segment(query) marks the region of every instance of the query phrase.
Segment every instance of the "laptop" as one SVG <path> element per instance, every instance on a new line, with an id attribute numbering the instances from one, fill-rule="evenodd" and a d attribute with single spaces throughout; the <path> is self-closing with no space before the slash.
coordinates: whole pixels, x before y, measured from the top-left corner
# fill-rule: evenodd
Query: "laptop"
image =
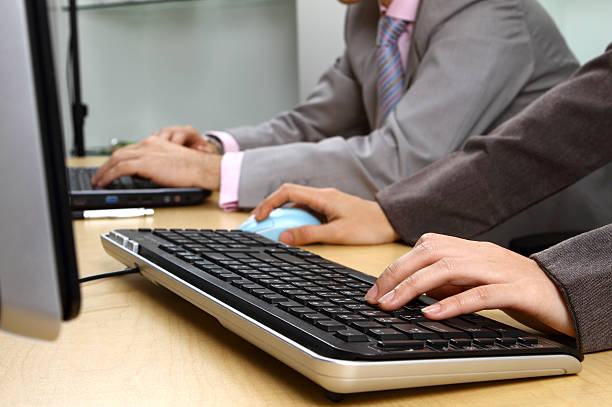
<path id="1" fill-rule="evenodd" d="M 104 209 L 117 208 L 127 208 L 149 206 L 159 207 L 166 206 L 176 206 L 197 204 L 203 201 L 212 192 L 199 188 L 187 188 L 167 187 L 157 184 L 150 180 L 134 176 L 122 176 L 103 188 L 93 187 L 90 182 L 98 167 L 69 167 L 66 172 L 70 190 L 70 205 L 73 210 Z"/>

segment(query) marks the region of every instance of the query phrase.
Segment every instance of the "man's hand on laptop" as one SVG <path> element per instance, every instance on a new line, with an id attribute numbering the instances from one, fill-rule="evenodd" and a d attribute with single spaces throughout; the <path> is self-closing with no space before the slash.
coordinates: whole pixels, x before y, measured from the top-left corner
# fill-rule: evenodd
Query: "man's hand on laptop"
<path id="1" fill-rule="evenodd" d="M 215 154 L 219 154 L 218 149 L 210 142 L 206 141 L 205 137 L 200 134 L 195 127 L 188 125 L 184 126 L 174 126 L 166 127 L 152 134 L 152 135 L 164 140 L 167 140 L 177 144 L 185 146 L 203 152 Z"/>
<path id="2" fill-rule="evenodd" d="M 114 152 L 109 159 L 100 168 L 92 179 L 92 186 L 104 187 L 117 178 L 124 175 L 135 175 L 152 180 L 161 185 L 172 187 L 198 187 L 211 190 L 219 189 L 220 181 L 220 167 L 222 156 L 218 154 L 214 154 L 203 152 L 174 143 L 153 135 L 138 143 L 122 148 Z"/>
<path id="3" fill-rule="evenodd" d="M 291 202 L 299 206 L 306 206 L 324 215 L 328 222 L 321 225 L 309 225 L 286 230 L 280 235 L 280 240 L 288 244 L 301 245 L 317 242 L 323 242 L 337 244 L 380 244 L 396 241 L 399 237 L 376 202 L 370 201 L 330 188 L 321 189 L 291 184 L 285 184 L 258 205 L 253 212 L 257 221 L 265 219 L 273 209 L 286 203 Z"/>
<path id="4" fill-rule="evenodd" d="M 366 295 L 366 300 L 373 304 L 378 303 L 383 310 L 397 309 L 422 293 L 441 301 L 423 309 L 423 313 L 430 319 L 439 320 L 488 309 L 502 309 L 510 316 L 527 325 L 544 332 L 552 329 L 575 337 L 575 329 L 567 306 L 559 289 L 535 261 L 491 243 L 472 241 L 444 235 L 430 233 L 422 236 L 412 250 L 397 260 L 386 269 Z"/>

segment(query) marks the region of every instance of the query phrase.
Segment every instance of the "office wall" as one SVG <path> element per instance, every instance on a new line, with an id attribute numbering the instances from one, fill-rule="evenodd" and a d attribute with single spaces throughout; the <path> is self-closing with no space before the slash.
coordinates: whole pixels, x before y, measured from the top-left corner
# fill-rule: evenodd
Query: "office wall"
<path id="1" fill-rule="evenodd" d="M 324 70 L 332 64 L 337 57 L 341 55 L 344 47 L 343 35 L 344 17 L 346 6 L 334 0 L 296 0 L 297 14 L 297 26 L 299 93 L 300 100 L 304 100 L 318 80 Z"/>
<path id="2" fill-rule="evenodd" d="M 309 93 L 321 74 L 343 50 L 343 27 L 345 6 L 334 0 L 198 0 L 193 1 L 87 10 L 79 12 L 80 24 L 84 98 L 91 110 L 86 122 L 87 147 L 105 146 L 111 138 L 137 140 L 163 125 L 191 123 L 201 129 L 220 128 L 261 121 L 278 111 L 291 107 Z M 608 0 L 540 0 L 555 19 L 580 61 L 584 62 L 601 52 L 612 38 L 612 26 L 605 21 L 612 11 L 612 3 Z M 67 137 L 71 140 L 69 122 L 65 120 Z M 65 44 L 66 31 L 62 30 Z"/>
<path id="3" fill-rule="evenodd" d="M 582 64 L 602 53 L 608 44 L 612 42 L 612 25 L 609 20 L 612 13 L 612 0 L 584 0 L 580 1 L 570 0 L 540 0 L 541 4 L 546 8 L 553 17 L 566 38 L 569 45 Z"/>
<path id="4" fill-rule="evenodd" d="M 90 111 L 86 121 L 86 144 L 88 148 L 108 145 L 111 138 L 136 141 L 165 125 L 191 124 L 202 130 L 215 129 L 258 122 L 281 110 L 293 106 L 298 100 L 295 2 L 291 0 L 204 0 L 80 10 L 79 15 L 83 97 Z"/>

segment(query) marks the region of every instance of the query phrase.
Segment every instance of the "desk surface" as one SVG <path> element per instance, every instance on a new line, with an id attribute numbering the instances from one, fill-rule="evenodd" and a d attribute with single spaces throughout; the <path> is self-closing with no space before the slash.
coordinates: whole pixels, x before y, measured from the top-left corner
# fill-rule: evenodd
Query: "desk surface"
<path id="1" fill-rule="evenodd" d="M 87 282 L 82 287 L 82 307 L 80 317 L 63 325 L 59 339 L 53 343 L 43 343 L 0 333 L 0 406 L 36 406 L 97 405 L 112 406 L 155 405 L 294 406 L 333 405 L 324 397 L 322 389 L 301 375 L 224 328 L 214 319 L 184 300 L 136 275 Z M 582 373 L 572 376 L 446 386 L 357 394 L 346 397 L 342 405 L 429 406 L 519 406 L 612 405 L 612 351 L 586 355 Z M 234 228 L 248 216 L 243 213 L 224 213 L 216 208 L 216 194 L 204 204 L 190 207 L 157 209 L 154 217 L 113 220 L 83 220 L 73 222 L 80 275 L 85 276 L 122 269 L 122 265 L 104 253 L 98 236 L 112 229 L 148 227 L 209 228 Z M 330 259 L 377 276 L 386 265 L 407 251 L 409 247 L 399 244 L 366 247 L 312 245 L 308 249 Z M 492 311 L 486 315 L 509 321 L 501 312 Z"/>

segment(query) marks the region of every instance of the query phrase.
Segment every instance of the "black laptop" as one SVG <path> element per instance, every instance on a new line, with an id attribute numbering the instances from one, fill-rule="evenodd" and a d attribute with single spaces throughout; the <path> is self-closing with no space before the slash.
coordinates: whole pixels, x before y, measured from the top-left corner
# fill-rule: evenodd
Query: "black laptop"
<path id="1" fill-rule="evenodd" d="M 121 208 L 150 206 L 154 207 L 184 205 L 190 205 L 200 203 L 209 195 L 210 191 L 198 188 L 185 188 L 167 187 L 157 184 L 150 180 L 134 176 L 122 176 L 115 180 L 104 188 L 92 187 L 90 180 L 97 170 L 97 167 L 69 167 L 67 171 L 70 193 L 70 205 L 73 210 Z"/>

